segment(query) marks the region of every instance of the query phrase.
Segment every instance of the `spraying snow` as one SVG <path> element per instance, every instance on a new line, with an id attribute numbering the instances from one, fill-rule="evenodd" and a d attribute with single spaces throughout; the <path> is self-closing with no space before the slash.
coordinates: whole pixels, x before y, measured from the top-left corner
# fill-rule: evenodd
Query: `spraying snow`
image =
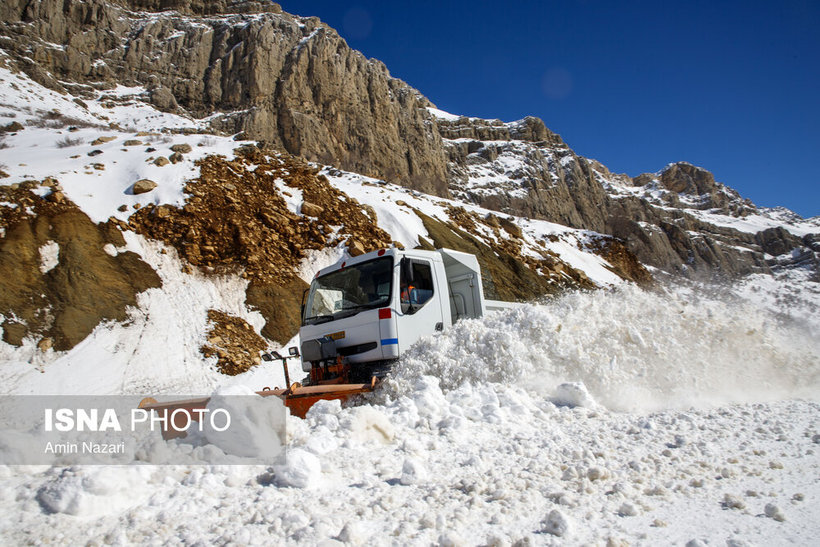
<path id="1" fill-rule="evenodd" d="M 343 408 L 337 400 L 316 403 L 305 419 L 288 418 L 287 457 L 271 459 L 269 465 L 72 466 L 68 467 L 1 466 L 0 524 L 10 541 L 140 543 L 161 537 L 164 542 L 264 544 L 272 540 L 296 544 L 384 544 L 386 538 L 409 544 L 810 544 L 820 531 L 815 506 L 820 497 L 818 403 L 792 400 L 762 403 L 765 399 L 817 396 L 818 343 L 811 337 L 811 327 L 740 300 L 710 297 L 687 290 L 652 292 L 626 287 L 608 292 L 578 293 L 473 321 L 460 321 L 450 332 L 424 340 L 397 367 L 384 389 L 366 405 Z M 137 459 L 144 462 L 196 462 L 216 450 L 216 446 L 143 437 Z M 645 411 L 665 407 L 697 406 L 729 401 L 753 402 L 706 409 Z M 237 387 L 218 390 L 216 396 L 246 393 Z"/>
<path id="2" fill-rule="evenodd" d="M 544 303 L 493 315 L 485 319 L 458 322 L 450 332 L 421 341 L 396 368 L 389 384 L 397 392 L 407 391 L 422 374 L 436 376 L 446 390 L 465 384 L 499 383 L 520 385 L 534 393 L 554 396 L 559 403 L 562 395 L 555 390 L 566 382 L 581 382 L 598 402 L 613 410 L 650 410 L 735 402 L 767 401 L 788 397 L 817 397 L 820 393 L 820 343 L 807 325 L 779 316 L 748 301 L 713 297 L 686 290 L 650 292 L 629 285 L 611 291 L 577 292 Z"/>

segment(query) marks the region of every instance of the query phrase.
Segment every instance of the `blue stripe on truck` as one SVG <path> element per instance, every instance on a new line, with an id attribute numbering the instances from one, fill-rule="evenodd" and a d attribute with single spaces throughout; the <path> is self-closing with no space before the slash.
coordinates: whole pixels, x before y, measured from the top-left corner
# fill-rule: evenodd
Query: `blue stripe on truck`
<path id="1" fill-rule="evenodd" d="M 381 340 L 381 344 L 382 346 L 391 345 L 397 345 L 398 343 L 398 338 L 391 338 L 389 339 L 383 339 Z"/>

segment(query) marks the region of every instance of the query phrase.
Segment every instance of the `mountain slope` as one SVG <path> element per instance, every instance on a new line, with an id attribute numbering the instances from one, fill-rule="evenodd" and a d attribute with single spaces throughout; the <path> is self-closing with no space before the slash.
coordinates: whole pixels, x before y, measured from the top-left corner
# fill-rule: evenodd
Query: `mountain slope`
<path id="1" fill-rule="evenodd" d="M 17 393 L 90 391 L 96 393 L 210 389 L 227 379 L 216 370 L 238 371 L 242 382 L 282 373 L 243 349 L 258 342 L 239 337 L 235 340 L 211 334 L 223 330 L 213 317 L 243 322 L 273 345 L 285 344 L 297 333 L 301 293 L 316 271 L 346 255 L 391 246 L 446 245 L 478 254 L 488 297 L 523 301 L 573 288 L 609 287 L 627 280 L 649 283 L 650 275 L 619 242 L 602 235 L 542 221 L 500 216 L 478 206 L 431 196 L 380 180 L 305 162 L 284 152 L 225 137 L 205 134 L 198 120 L 159 112 L 140 100 L 142 89 L 118 87 L 77 104 L 75 97 L 43 88 L 23 74 L 0 68 L 5 87 L 0 90 L 0 119 L 6 120 L 0 151 L 0 268 L 7 272 L 0 295 L 0 322 L 7 391 Z M 64 235 L 56 213 L 72 215 L 73 236 Z M 129 119 L 145 131 L 129 131 L 121 126 Z M 158 374 L 157 361 L 170 363 Z M 97 236 L 80 237 L 83 229 Z"/>
<path id="2" fill-rule="evenodd" d="M 784 255 L 794 252 L 798 257 L 792 264 L 808 264 L 817 272 L 819 219 L 804 220 L 793 213 L 759 209 L 732 190 L 716 182 L 709 171 L 683 162 L 671 164 L 658 173 L 641 175 L 632 179 L 625 175 L 612 174 L 604 165 L 576 154 L 538 119 L 530 118 L 512 123 L 455 116 L 431 108 L 437 119 L 448 154 L 452 194 L 460 199 L 505 212 L 536 218 L 546 218 L 570 226 L 590 229 L 620 238 L 643 263 L 680 275 L 735 277 L 785 267 L 791 262 Z"/>
<path id="3" fill-rule="evenodd" d="M 578 156 L 536 117 L 510 123 L 455 116 L 438 111 L 417 91 L 391 76 L 382 64 L 350 49 L 334 30 L 315 19 L 285 14 L 277 5 L 258 2 L 103 0 L 16 0 L 5 5 L 0 22 L 0 45 L 37 81 L 51 87 L 93 95 L 95 90 L 117 82 L 146 87 L 144 97 L 163 110 L 186 113 L 206 120 L 212 128 L 266 142 L 313 161 L 389 181 L 444 197 L 454 196 L 503 213 L 542 219 L 619 237 L 645 264 L 678 274 L 701 277 L 746 275 L 789 265 L 784 255 L 793 251 L 816 268 L 818 223 L 793 219 L 786 223 L 798 237 L 770 228 L 779 226 L 778 214 L 760 210 L 714 180 L 707 171 L 681 163 L 656 174 L 631 178 L 612 174 L 600 163 Z"/>
<path id="4" fill-rule="evenodd" d="M 438 136 L 423 107 L 429 104 L 418 92 L 390 76 L 383 64 L 366 58 L 346 45 L 336 32 L 314 18 L 302 18 L 284 13 L 274 4 L 254 2 L 200 2 L 201 8 L 190 8 L 191 3 L 36 0 L 8 4 L 0 21 L 0 46 L 7 50 L 35 80 L 52 88 L 90 93 L 113 82 L 147 87 L 146 97 L 163 110 L 211 117 L 211 125 L 232 134 L 242 131 L 251 139 L 267 141 L 310 160 L 384 178 L 397 179 L 420 190 L 447 195 L 444 158 Z M 163 12 L 168 7 L 209 14 L 202 16 Z"/>

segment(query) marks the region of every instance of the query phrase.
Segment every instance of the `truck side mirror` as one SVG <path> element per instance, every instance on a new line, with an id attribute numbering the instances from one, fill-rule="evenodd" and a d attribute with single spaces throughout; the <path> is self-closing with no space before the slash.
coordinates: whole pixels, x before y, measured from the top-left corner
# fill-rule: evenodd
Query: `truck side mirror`
<path id="1" fill-rule="evenodd" d="M 303 291 L 302 299 L 301 303 L 300 312 L 300 317 L 303 322 L 305 317 L 306 299 L 307 295 L 309 291 L 309 288 Z"/>
<path id="2" fill-rule="evenodd" d="M 401 282 L 404 284 L 411 284 L 414 280 L 414 274 L 412 264 L 412 260 L 407 258 L 408 257 L 403 257 L 401 261 Z"/>

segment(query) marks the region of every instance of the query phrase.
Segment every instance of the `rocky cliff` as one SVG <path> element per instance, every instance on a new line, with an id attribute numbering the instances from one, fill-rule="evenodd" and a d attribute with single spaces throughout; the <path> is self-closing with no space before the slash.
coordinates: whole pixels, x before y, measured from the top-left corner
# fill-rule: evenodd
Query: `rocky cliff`
<path id="1" fill-rule="evenodd" d="M 148 100 L 165 111 L 183 111 L 199 117 L 214 115 L 212 126 L 228 133 L 244 132 L 249 138 L 266 141 L 307 159 L 382 178 L 391 179 L 420 190 L 441 195 L 447 194 L 445 160 L 440 137 L 425 108 L 430 102 L 405 83 L 391 77 L 385 66 L 348 47 L 338 33 L 315 18 L 303 18 L 283 13 L 278 5 L 262 2 L 191 1 L 11 0 L 0 7 L 0 43 L 36 81 L 55 89 L 72 88 L 73 92 L 91 91 L 118 84 L 146 86 Z"/>
<path id="2" fill-rule="evenodd" d="M 789 265 L 788 252 L 800 258 L 796 263 L 817 262 L 816 228 L 768 231 L 780 221 L 746 222 L 746 228 L 738 229 L 744 218 L 767 216 L 732 190 L 716 182 L 708 171 L 685 163 L 672 164 L 659 173 L 630 177 L 613 174 L 598 162 L 579 156 L 537 117 L 511 123 L 444 115 L 416 90 L 391 76 L 383 64 L 349 48 L 338 33 L 317 19 L 285 14 L 278 5 L 264 2 L 213 0 L 7 0 L 0 9 L 0 45 L 33 79 L 52 88 L 92 96 L 116 84 L 143 86 L 143 98 L 161 109 L 208 119 L 213 129 L 229 134 L 239 133 L 312 161 L 383 179 L 439 196 L 453 196 L 498 211 L 584 228 L 619 237 L 642 262 L 666 271 L 690 275 L 740 275 Z"/>
<path id="3" fill-rule="evenodd" d="M 816 234 L 820 229 L 816 221 L 805 223 L 793 213 L 761 210 L 729 188 L 717 182 L 708 170 L 683 162 L 671 164 L 658 173 L 630 177 L 612 173 L 599 162 L 579 156 L 557 135 L 548 130 L 540 119 L 531 118 L 511 123 L 439 114 L 437 123 L 448 156 L 448 175 L 452 196 L 511 214 L 554 221 L 572 227 L 589 229 L 618 237 L 643 263 L 674 273 L 700 277 L 722 276 L 731 277 L 753 273 L 772 273 L 772 269 L 810 262 L 818 270 Z M 801 236 L 796 236 L 787 229 L 773 227 L 783 221 Z"/>

